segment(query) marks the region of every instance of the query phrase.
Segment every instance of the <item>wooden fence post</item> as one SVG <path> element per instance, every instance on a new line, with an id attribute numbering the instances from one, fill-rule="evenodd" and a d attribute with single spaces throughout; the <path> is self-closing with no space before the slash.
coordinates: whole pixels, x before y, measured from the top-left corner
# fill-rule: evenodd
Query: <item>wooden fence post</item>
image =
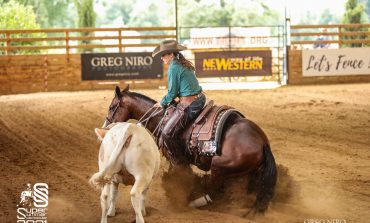
<path id="1" fill-rule="evenodd" d="M 343 36 L 342 35 L 342 28 L 340 24 L 338 27 L 338 36 L 339 34 L 338 41 L 338 48 L 342 48 L 342 40 Z"/>
<path id="2" fill-rule="evenodd" d="M 65 33 L 66 41 L 65 39 L 66 43 L 66 50 L 67 62 L 69 62 L 70 47 L 69 44 L 69 31 L 66 31 Z"/>
<path id="3" fill-rule="evenodd" d="M 44 59 L 44 91 L 47 92 L 48 90 L 48 58 L 47 54 L 45 54 Z"/>
<path id="4" fill-rule="evenodd" d="M 7 41 L 6 42 L 6 46 L 7 48 L 11 45 L 10 42 L 10 33 L 7 32 L 6 35 Z M 7 50 L 6 48 L 5 54 L 8 55 L 10 53 L 8 49 Z"/>
<path id="5" fill-rule="evenodd" d="M 117 31 L 119 32 L 119 52 L 122 53 L 122 30 Z"/>

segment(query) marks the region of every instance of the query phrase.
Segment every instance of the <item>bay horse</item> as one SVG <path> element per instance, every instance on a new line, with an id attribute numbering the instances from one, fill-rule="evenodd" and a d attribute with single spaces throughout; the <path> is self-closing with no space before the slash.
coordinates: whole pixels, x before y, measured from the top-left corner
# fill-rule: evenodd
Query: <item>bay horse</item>
<path id="1" fill-rule="evenodd" d="M 143 127 L 132 123 L 124 122 L 114 123 L 103 129 L 96 128 L 95 132 L 101 141 L 99 156 L 99 172 L 95 173 L 89 181 L 90 185 L 101 190 L 101 204 L 102 212 L 101 223 L 107 223 L 107 216 L 115 216 L 115 203 L 118 197 L 118 183 L 122 183 L 133 186 L 130 192 L 132 205 L 135 211 L 137 223 L 144 223 L 144 216 L 146 215 L 145 204 L 146 195 L 150 184 L 159 170 L 160 162 L 160 155 L 159 150 L 151 134 Z"/>
<path id="2" fill-rule="evenodd" d="M 223 130 L 223 134 L 221 140 L 221 156 L 200 157 L 198 168 L 204 171 L 211 171 L 209 183 L 212 196 L 212 190 L 216 195 L 217 191 L 228 178 L 250 176 L 248 186 L 248 193 L 252 192 L 256 193 L 256 199 L 250 211 L 262 213 L 266 211 L 271 200 L 273 198 L 277 179 L 277 170 L 275 160 L 270 148 L 270 144 L 266 135 L 258 125 L 248 119 L 239 117 L 226 124 Z M 103 127 L 111 123 L 125 121 L 129 119 L 141 120 L 143 116 L 147 116 L 148 111 L 152 109 L 156 101 L 144 95 L 134 92 L 129 91 L 129 86 L 122 90 L 117 86 L 115 90 L 115 95 L 109 107 L 108 114 L 104 123 Z M 153 113 L 146 119 L 146 127 L 151 133 L 156 132 L 161 121 L 165 111 Z M 187 154 L 185 148 L 178 148 L 176 155 L 180 157 L 181 162 L 180 165 L 189 166 L 194 163 L 194 159 Z M 171 153 L 162 148 L 162 152 L 168 160 L 172 160 Z M 181 144 L 186 145 L 185 140 Z"/>

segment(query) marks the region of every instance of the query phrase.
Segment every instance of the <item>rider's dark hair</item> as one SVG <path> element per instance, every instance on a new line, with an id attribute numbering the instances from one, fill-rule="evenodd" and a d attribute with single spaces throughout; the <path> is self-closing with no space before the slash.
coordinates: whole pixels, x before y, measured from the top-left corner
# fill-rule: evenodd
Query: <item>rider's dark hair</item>
<path id="1" fill-rule="evenodd" d="M 193 63 L 188 60 L 179 52 L 174 52 L 175 59 L 181 63 L 181 65 L 193 71 L 195 71 L 195 67 L 194 67 Z"/>

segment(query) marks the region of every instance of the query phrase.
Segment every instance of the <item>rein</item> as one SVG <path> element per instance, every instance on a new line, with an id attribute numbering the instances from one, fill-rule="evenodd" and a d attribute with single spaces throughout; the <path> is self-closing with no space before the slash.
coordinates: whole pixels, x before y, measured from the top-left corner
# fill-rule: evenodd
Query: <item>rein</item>
<path id="1" fill-rule="evenodd" d="M 154 117 L 163 111 L 163 108 L 159 107 L 151 107 L 140 119 L 138 122 L 138 125 L 143 125 L 141 124 L 145 123 L 144 126 L 146 128 L 149 121 L 152 117 Z M 153 131 L 152 133 L 157 139 L 160 133 L 159 129 L 163 122 L 166 112 L 165 113 L 156 127 Z M 147 118 L 145 118 L 149 112 L 151 112 Z M 155 109 L 154 110 L 154 111 L 151 110 Z"/>
<path id="2" fill-rule="evenodd" d="M 121 99 L 120 99 L 119 103 L 116 104 L 118 105 L 116 105 L 112 114 L 111 118 L 110 119 L 107 115 L 106 120 L 111 123 L 114 122 L 112 120 L 119 107 L 120 107 Z"/>
<path id="3" fill-rule="evenodd" d="M 162 112 L 164 108 L 160 107 L 152 107 L 147 111 L 146 111 L 142 117 L 138 121 L 137 125 L 144 125 L 145 128 L 147 128 L 147 125 L 150 119 L 156 116 Z M 152 133 L 153 135 L 157 140 L 158 142 L 159 138 L 160 132 L 160 127 L 162 124 L 164 120 L 164 119 L 168 113 L 168 109 L 167 107 L 163 116 L 156 127 L 155 128 Z M 118 110 L 121 106 L 121 98 L 119 98 L 119 102 L 115 106 L 112 114 L 111 117 L 108 117 L 107 115 L 106 120 L 110 123 L 114 122 L 113 121 L 113 118 Z"/>

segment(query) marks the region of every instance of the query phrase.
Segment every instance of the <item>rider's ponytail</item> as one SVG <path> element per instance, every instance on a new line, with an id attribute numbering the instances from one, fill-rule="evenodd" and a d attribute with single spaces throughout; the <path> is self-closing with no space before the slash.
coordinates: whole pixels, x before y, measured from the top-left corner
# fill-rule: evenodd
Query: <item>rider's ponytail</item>
<path id="1" fill-rule="evenodd" d="M 193 63 L 188 60 L 179 52 L 175 52 L 174 55 L 177 61 L 178 61 L 182 64 L 181 65 L 193 71 L 195 71 L 195 67 L 194 67 Z"/>

